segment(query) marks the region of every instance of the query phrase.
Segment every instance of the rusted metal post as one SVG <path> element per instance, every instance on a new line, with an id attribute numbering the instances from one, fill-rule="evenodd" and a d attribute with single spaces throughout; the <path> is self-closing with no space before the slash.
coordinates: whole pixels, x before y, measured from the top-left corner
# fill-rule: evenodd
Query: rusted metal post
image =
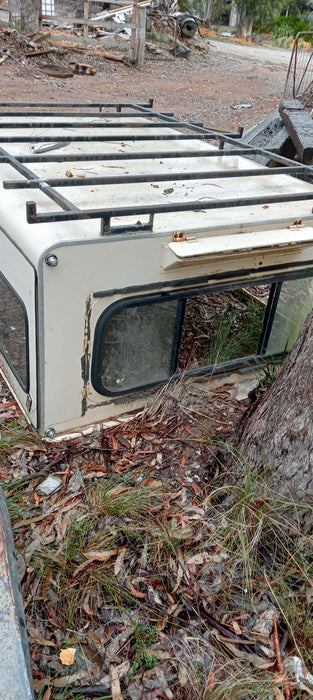
<path id="1" fill-rule="evenodd" d="M 0 487 L 0 621 L 0 698 L 4 700 L 34 700 L 34 696 L 26 624 L 23 603 L 22 599 L 12 531 L 3 490 Z"/>

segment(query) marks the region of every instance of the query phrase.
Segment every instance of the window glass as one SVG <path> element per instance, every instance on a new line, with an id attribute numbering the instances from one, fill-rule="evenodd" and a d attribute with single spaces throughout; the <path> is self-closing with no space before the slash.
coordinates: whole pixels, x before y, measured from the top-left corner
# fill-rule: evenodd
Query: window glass
<path id="1" fill-rule="evenodd" d="M 101 365 L 100 380 L 104 389 L 111 393 L 121 393 L 135 387 L 145 386 L 168 379 L 171 373 L 178 304 L 178 299 L 167 301 L 128 306 L 121 309 L 105 323 L 100 339 Z"/>
<path id="2" fill-rule="evenodd" d="M 25 390 L 27 390 L 28 378 L 27 339 L 27 322 L 26 313 L 21 301 L 15 294 L 10 287 L 0 275 L 0 349 L 6 359 Z"/>
<path id="3" fill-rule="evenodd" d="M 267 354 L 274 354 L 290 350 L 297 338 L 303 326 L 305 320 L 307 316 L 313 308 L 313 278 L 308 278 L 304 279 L 287 281 L 282 284 L 270 335 L 266 350 Z"/>

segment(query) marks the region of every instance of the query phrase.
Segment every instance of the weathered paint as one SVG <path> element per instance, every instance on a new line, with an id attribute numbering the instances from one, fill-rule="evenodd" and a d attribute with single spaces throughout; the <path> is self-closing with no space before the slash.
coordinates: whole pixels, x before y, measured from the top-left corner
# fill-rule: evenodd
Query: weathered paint
<path id="1" fill-rule="evenodd" d="M 21 593 L 12 532 L 4 494 L 0 487 L 0 700 L 34 700 L 26 626 L 24 611 Z"/>

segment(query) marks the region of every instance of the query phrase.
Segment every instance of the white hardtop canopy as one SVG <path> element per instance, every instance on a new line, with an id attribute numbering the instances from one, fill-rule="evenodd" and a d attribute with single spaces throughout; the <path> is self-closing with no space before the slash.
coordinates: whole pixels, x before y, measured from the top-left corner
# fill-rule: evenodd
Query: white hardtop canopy
<path id="1" fill-rule="evenodd" d="M 137 236 L 160 234 L 167 238 L 178 231 L 185 237 L 205 238 L 222 236 L 218 246 L 222 250 L 240 249 L 244 242 L 242 235 L 253 234 L 255 243 L 264 241 L 265 231 L 285 230 L 287 235 L 277 238 L 277 245 L 311 239 L 313 185 L 284 173 L 284 168 L 267 169 L 252 160 L 238 154 L 235 140 L 220 150 L 217 141 L 203 141 L 203 130 L 180 141 L 181 122 L 167 124 L 166 119 L 153 123 L 155 113 L 125 117 L 119 113 L 118 119 L 103 113 L 91 116 L 54 116 L 52 120 L 48 113 L 29 117 L 5 114 L 0 112 L 0 131 L 1 227 L 35 267 L 46 251 L 61 244 L 98 240 L 101 235 L 101 217 L 89 218 L 88 211 L 112 209 L 110 239 L 114 237 L 114 228 L 122 224 L 142 224 L 150 218 L 139 209 L 156 208 L 152 229 L 147 233 L 139 229 L 128 235 Z M 52 221 L 48 218 L 67 210 L 48 195 L 50 190 L 71 203 L 68 212 L 87 211 L 86 219 Z M 37 215 L 45 214 L 47 219 L 44 223 L 27 223 L 26 203 L 30 201 L 35 202 Z M 183 207 L 192 202 L 198 205 L 188 210 L 174 210 L 177 203 Z M 132 209 L 132 214 L 118 216 L 119 209 Z M 249 148 L 241 144 L 245 156 Z M 207 209 L 208 203 L 215 208 Z"/>

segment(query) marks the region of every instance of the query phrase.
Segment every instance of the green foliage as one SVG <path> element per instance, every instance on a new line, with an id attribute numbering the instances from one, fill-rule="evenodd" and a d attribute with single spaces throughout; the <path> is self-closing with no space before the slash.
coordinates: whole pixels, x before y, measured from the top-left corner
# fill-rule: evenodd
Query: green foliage
<path id="1" fill-rule="evenodd" d="M 261 303 L 252 298 L 248 299 L 247 305 L 243 308 L 240 303 L 244 295 L 242 292 L 237 292 L 236 296 L 238 300 L 237 304 L 226 306 L 223 313 L 217 313 L 213 319 L 214 334 L 213 335 L 214 339 L 210 348 L 209 364 L 224 362 L 239 357 L 250 355 L 256 353 L 262 327 L 264 314 L 264 308 Z"/>
<path id="2" fill-rule="evenodd" d="M 262 372 L 258 372 L 259 387 L 259 391 L 262 393 L 271 385 L 276 378 L 277 372 L 277 365 L 273 360 L 269 360 L 263 363 L 260 371 Z"/>
<path id="3" fill-rule="evenodd" d="M 130 517 L 137 517 L 141 516 L 145 517 L 146 512 L 151 500 L 150 494 L 143 488 L 136 486 L 129 487 L 125 480 L 125 484 L 122 479 L 118 482 L 114 478 L 108 480 L 97 487 L 92 489 L 89 495 L 89 501 L 92 506 L 94 513 L 98 516 L 102 515 L 109 516 L 122 517 L 126 515 Z"/>
<path id="4" fill-rule="evenodd" d="M 164 31 L 163 32 L 159 31 L 158 31 L 153 27 L 151 27 L 147 32 L 147 38 L 152 41 L 157 41 L 161 43 L 167 43 L 171 41 L 172 40 L 172 36 L 168 33 Z"/>
<path id="5" fill-rule="evenodd" d="M 213 7 L 211 18 L 211 23 L 214 24 L 218 24 L 219 22 L 223 22 L 223 19 L 230 10 L 230 6 L 228 1 L 226 0 L 217 0 Z"/>
<path id="6" fill-rule="evenodd" d="M 160 656 L 158 653 L 154 654 L 148 653 L 147 649 L 155 640 L 158 634 L 158 628 L 154 625 L 147 625 L 139 624 L 135 626 L 134 634 L 135 640 L 134 645 L 135 659 L 131 670 L 130 677 L 131 679 L 141 669 L 149 670 L 153 668 L 159 660 Z"/>
<path id="7" fill-rule="evenodd" d="M 93 529 L 93 518 L 87 517 L 82 517 L 81 515 L 74 517 L 69 526 L 67 535 L 65 552 L 67 561 L 70 561 L 75 564 L 79 564 L 84 560 L 81 554 L 82 551 L 87 548 L 90 535 Z"/>
<path id="8" fill-rule="evenodd" d="M 287 0 L 276 0 L 273 2 L 268 2 L 268 0 L 237 0 L 236 3 L 241 16 L 241 21 L 247 19 L 255 22 L 259 31 L 261 30 L 265 32 L 272 31 L 273 26 L 284 26 L 293 28 L 298 27 L 295 32 L 300 31 L 304 31 L 308 29 L 307 18 L 303 15 L 299 14 L 311 10 L 310 2 L 300 2 L 296 0 L 290 2 Z M 293 31 L 289 31 L 289 35 L 295 35 Z M 285 16 L 287 12 L 289 16 Z"/>
<path id="9" fill-rule="evenodd" d="M 307 17 L 303 16 L 302 17 L 289 15 L 290 16 L 282 16 L 276 19 L 273 24 L 271 31 L 274 38 L 284 37 L 291 36 L 295 37 L 298 32 L 308 31 L 312 28 L 313 24 Z"/>
<path id="10" fill-rule="evenodd" d="M 0 464 L 5 464 L 8 457 L 14 449 L 17 449 L 22 446 L 30 447 L 35 444 L 38 439 L 38 435 L 31 433 L 29 426 L 25 425 L 25 421 L 22 419 L 15 419 L 1 427 L 0 438 Z"/>
<path id="11" fill-rule="evenodd" d="M 255 31 L 259 33 L 271 33 L 274 38 L 291 37 L 295 37 L 298 32 L 312 31 L 313 23 L 308 15 L 290 14 L 288 16 L 284 15 L 277 17 L 273 20 L 264 22 L 255 22 Z"/>
<path id="12" fill-rule="evenodd" d="M 242 19 L 248 18 L 247 19 L 264 23 L 271 21 L 276 17 L 279 16 L 285 5 L 284 0 L 277 0 L 273 3 L 269 3 L 268 0 L 237 0 L 236 3 L 241 15 Z"/>
<path id="13" fill-rule="evenodd" d="M 312 23 L 308 15 L 313 9 L 313 0 L 274 0 L 272 3 L 267 0 L 237 0 L 236 4 L 239 11 L 239 25 L 246 21 L 253 21 L 256 33 L 273 33 L 274 37 L 289 36 L 295 36 L 298 31 L 308 31 L 311 27 Z M 230 4 L 229 0 L 216 0 L 212 9 L 211 20 L 211 24 L 228 23 L 228 18 L 230 11 Z M 180 0 L 181 9 L 185 10 L 190 9 L 201 17 L 204 17 L 205 7 L 205 0 Z"/>

